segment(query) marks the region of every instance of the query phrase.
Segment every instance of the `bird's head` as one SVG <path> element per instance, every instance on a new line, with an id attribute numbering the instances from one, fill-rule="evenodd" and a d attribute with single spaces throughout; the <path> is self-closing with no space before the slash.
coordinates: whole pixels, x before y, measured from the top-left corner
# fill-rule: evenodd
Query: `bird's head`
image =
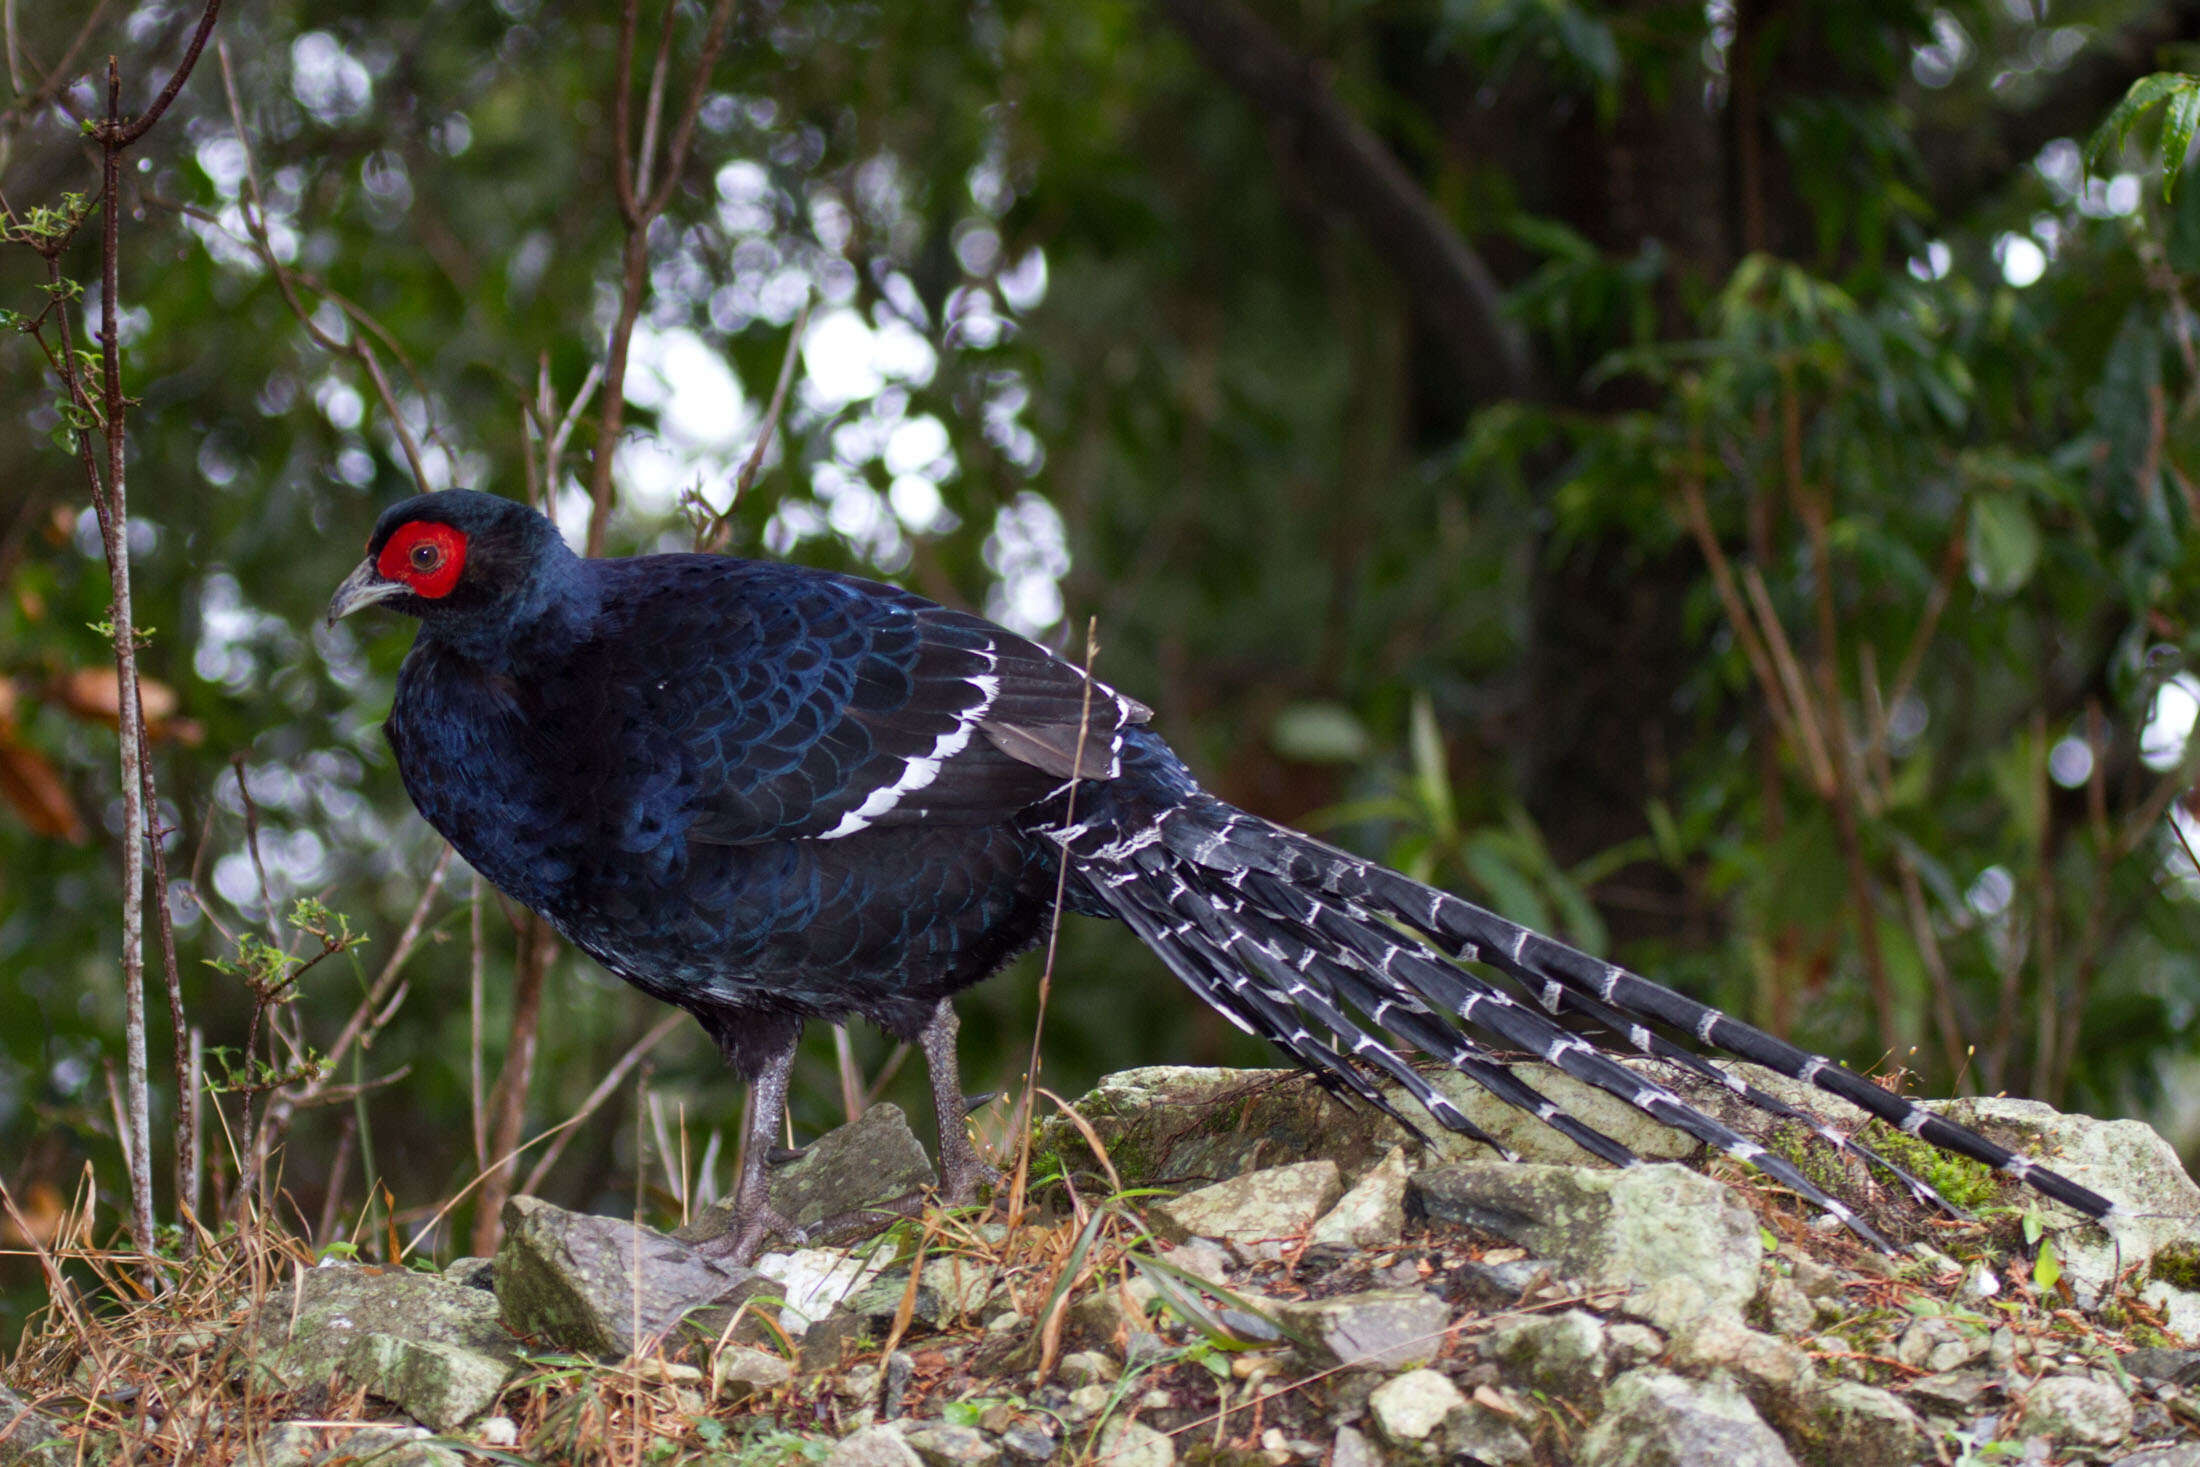
<path id="1" fill-rule="evenodd" d="M 524 504 L 476 491 L 450 490 L 413 497 L 391 506 L 381 516 L 368 543 L 366 557 L 339 587 L 326 613 L 328 625 L 367 605 L 378 604 L 417 617 L 428 627 L 455 632 L 517 619 L 532 611 L 546 588 L 545 572 L 572 562 L 572 555 L 548 520 Z"/>

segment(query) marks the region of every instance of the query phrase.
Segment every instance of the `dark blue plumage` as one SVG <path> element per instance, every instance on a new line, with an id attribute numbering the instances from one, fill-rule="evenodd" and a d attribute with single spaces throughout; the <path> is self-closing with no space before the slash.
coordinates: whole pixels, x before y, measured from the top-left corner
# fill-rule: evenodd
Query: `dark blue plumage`
<path id="1" fill-rule="evenodd" d="M 1876 1243 L 1878 1236 L 1779 1157 L 1696 1111 L 1558 1020 L 1566 1015 L 1643 1054 L 1716 1079 L 1768 1112 L 1797 1117 L 1793 1108 L 1725 1077 L 1651 1023 L 1810 1082 L 1936 1144 L 2000 1167 L 2093 1217 L 2111 1211 L 2102 1199 L 1832 1065 L 1670 991 L 1451 897 L 1213 799 L 1148 727 L 1147 711 L 1026 638 L 890 586 L 798 567 L 693 554 L 582 561 L 533 510 L 488 495 L 448 490 L 387 510 L 329 618 L 377 601 L 420 618 L 386 731 L 418 809 L 487 879 L 627 981 L 694 1014 L 756 1089 L 734 1254 L 746 1257 L 779 1222 L 764 1206 L 760 1167 L 782 1113 L 792 1049 L 805 1019 L 859 1016 L 923 1045 L 932 1068 L 949 1194 L 967 1200 L 985 1175 L 964 1130 L 949 1000 L 1041 936 L 1060 887 L 1071 910 L 1122 919 L 1202 998 L 1342 1093 L 1390 1109 L 1375 1079 L 1393 1078 L 1442 1126 L 1483 1135 L 1394 1051 L 1398 1042 L 1463 1072 L 1619 1165 L 1634 1161 L 1624 1147 L 1567 1115 L 1506 1066 L 1497 1049 L 1520 1049 L 1774 1175 Z"/>

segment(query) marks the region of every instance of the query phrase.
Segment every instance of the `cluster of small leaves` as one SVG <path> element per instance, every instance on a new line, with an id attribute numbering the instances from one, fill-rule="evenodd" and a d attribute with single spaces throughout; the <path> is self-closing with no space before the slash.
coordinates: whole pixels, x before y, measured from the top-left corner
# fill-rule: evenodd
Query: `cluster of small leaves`
<path id="1" fill-rule="evenodd" d="M 2159 137 L 2163 199 L 2170 200 L 2186 163 L 2196 129 L 2200 129 L 2200 76 L 2182 73 L 2156 73 L 2138 79 L 2093 135 L 2087 150 L 2088 165 L 2097 166 L 2111 153 L 2123 147 L 2137 123 L 2157 106 L 2164 108 Z"/>

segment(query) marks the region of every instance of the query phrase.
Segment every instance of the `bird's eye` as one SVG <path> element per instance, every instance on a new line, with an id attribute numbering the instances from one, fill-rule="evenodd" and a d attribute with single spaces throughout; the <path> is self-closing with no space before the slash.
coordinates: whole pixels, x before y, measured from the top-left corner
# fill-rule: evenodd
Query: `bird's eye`
<path id="1" fill-rule="evenodd" d="M 423 541 L 412 548 L 409 556 L 411 567 L 415 572 L 423 573 L 432 572 L 442 563 L 444 556 L 442 549 L 434 543 Z"/>

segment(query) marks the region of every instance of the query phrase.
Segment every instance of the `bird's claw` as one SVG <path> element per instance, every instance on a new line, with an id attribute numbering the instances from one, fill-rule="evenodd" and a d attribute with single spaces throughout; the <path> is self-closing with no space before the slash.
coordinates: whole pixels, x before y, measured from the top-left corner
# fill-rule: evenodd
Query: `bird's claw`
<path id="1" fill-rule="evenodd" d="M 750 1266 L 766 1241 L 775 1237 L 796 1249 L 807 1245 L 810 1230 L 798 1227 L 767 1204 L 737 1211 L 734 1225 L 725 1232 L 696 1245 L 695 1250 L 700 1256 L 727 1267 L 744 1268 Z"/>
<path id="2" fill-rule="evenodd" d="M 943 1167 L 941 1198 L 949 1207 L 967 1206 L 976 1202 L 981 1187 L 997 1190 L 1005 1180 L 1004 1174 L 998 1169 L 972 1156 L 964 1166 L 950 1162 Z"/>

